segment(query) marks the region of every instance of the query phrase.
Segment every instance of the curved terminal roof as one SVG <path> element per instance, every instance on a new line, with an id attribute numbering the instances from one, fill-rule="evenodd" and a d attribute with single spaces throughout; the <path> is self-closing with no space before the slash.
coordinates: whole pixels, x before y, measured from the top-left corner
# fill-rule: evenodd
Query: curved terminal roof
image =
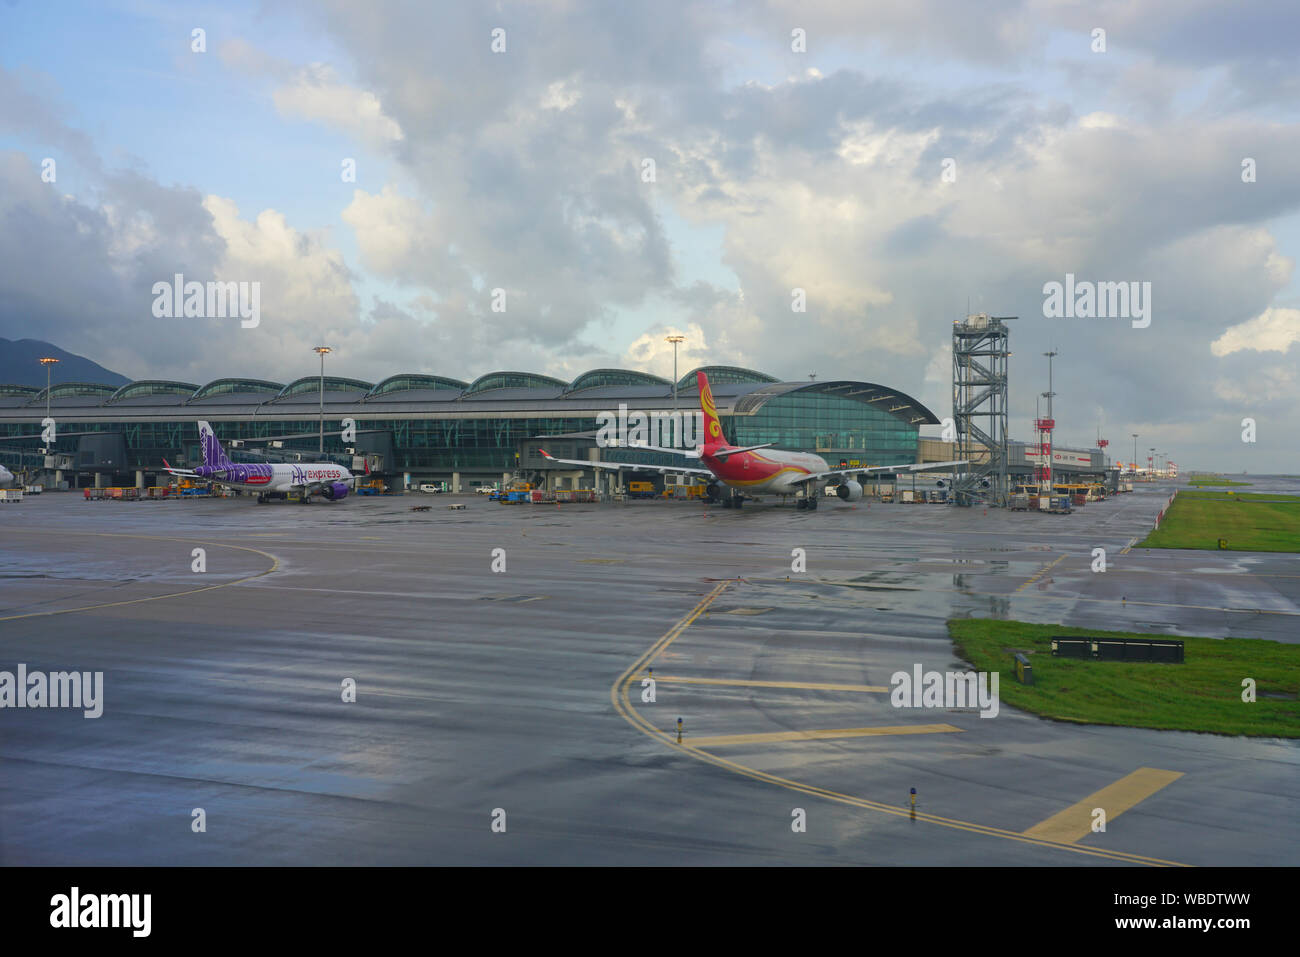
<path id="1" fill-rule="evenodd" d="M 915 399 L 895 389 L 871 383 L 847 380 L 833 380 L 804 383 L 775 383 L 740 396 L 734 403 L 733 414 L 743 414 L 755 412 L 770 399 L 797 393 L 830 395 L 854 400 L 888 413 L 912 425 L 940 424 L 940 420 L 927 408 Z"/>
<path id="2" fill-rule="evenodd" d="M 726 384 L 777 383 L 779 379 L 758 371 L 741 367 L 721 366 L 706 366 L 693 369 L 679 380 L 677 385 L 679 393 L 688 389 L 697 388 L 697 373 L 703 371 L 708 377 L 711 385 Z"/>
<path id="3" fill-rule="evenodd" d="M 577 377 L 568 387 L 567 392 L 576 392 L 584 389 L 608 386 L 625 386 L 654 385 L 671 386 L 670 380 L 644 372 L 619 369 L 603 368 L 589 371 Z"/>
<path id="4" fill-rule="evenodd" d="M 371 412 L 383 418 L 434 417 L 450 413 L 457 402 L 457 414 L 498 414 L 498 410 L 584 416 L 594 409 L 613 408 L 618 401 L 644 402 L 646 408 L 668 408 L 671 381 L 651 374 L 632 370 L 604 368 L 585 372 L 570 383 L 542 374 L 508 371 L 491 372 L 468 383 L 453 378 L 415 373 L 393 375 L 376 384 L 353 378 L 326 376 L 323 382 L 333 408 L 345 405 L 372 402 Z M 287 412 L 274 404 L 289 399 L 292 406 L 314 401 L 321 384 L 319 375 L 303 377 L 287 384 L 252 378 L 221 378 L 199 387 L 173 380 L 139 380 L 120 387 L 94 383 L 61 383 L 50 388 L 50 398 L 68 405 L 105 408 L 95 419 L 113 421 L 109 407 L 121 402 L 121 414 L 132 416 L 174 416 L 178 405 L 203 401 L 220 406 L 219 415 L 282 418 Z M 679 381 L 679 393 L 694 395 L 696 372 L 703 371 L 711 378 L 721 415 L 752 415 L 773 399 L 802 394 L 836 396 L 876 408 L 911 426 L 940 423 L 937 417 L 913 397 L 884 385 L 850 380 L 783 382 L 756 370 L 727 366 L 709 366 L 693 370 Z M 17 385 L 0 385 L 5 409 L 32 408 L 46 402 L 44 389 Z"/>
<path id="5" fill-rule="evenodd" d="M 374 387 L 374 383 L 367 382 L 362 380 L 335 376 L 324 376 L 323 387 L 326 392 L 358 392 L 367 393 Z M 273 401 L 278 401 L 311 392 L 319 393 L 322 387 L 322 378 L 318 375 L 300 378 L 285 386 Z"/>
<path id="6" fill-rule="evenodd" d="M 504 371 L 487 373 L 475 380 L 464 392 L 465 396 L 496 389 L 542 389 L 567 388 L 568 382 L 540 374 Z"/>
<path id="7" fill-rule="evenodd" d="M 187 383 L 168 380 L 137 380 L 119 388 L 107 401 L 114 402 L 125 399 L 141 397 L 165 395 L 182 395 L 191 398 L 200 387 L 197 383 Z"/>
<path id="8" fill-rule="evenodd" d="M 50 399 L 57 399 L 73 397 L 90 397 L 97 396 L 110 397 L 119 390 L 118 386 L 99 383 L 83 383 L 74 382 L 54 385 L 48 390 Z M 41 388 L 32 401 L 44 402 L 46 398 L 46 390 Z"/>
<path id="9" fill-rule="evenodd" d="M 367 399 L 396 392 L 435 390 L 449 390 L 462 391 L 468 388 L 468 382 L 440 376 L 424 374 L 400 374 L 386 378 L 372 388 L 367 394 Z"/>
<path id="10" fill-rule="evenodd" d="M 192 397 L 195 401 L 216 395 L 231 394 L 265 393 L 277 395 L 285 388 L 285 384 L 266 380 L 241 378 L 221 378 L 208 383 L 197 390 Z"/>

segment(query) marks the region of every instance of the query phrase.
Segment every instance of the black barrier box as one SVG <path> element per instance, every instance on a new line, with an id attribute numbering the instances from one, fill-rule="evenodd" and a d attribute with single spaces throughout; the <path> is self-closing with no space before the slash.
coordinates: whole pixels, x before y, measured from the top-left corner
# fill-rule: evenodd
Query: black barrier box
<path id="1" fill-rule="evenodd" d="M 1052 656 L 1082 658 L 1093 657 L 1092 643 L 1094 639 L 1084 638 L 1053 636 L 1051 640 Z"/>
<path id="2" fill-rule="evenodd" d="M 1027 685 L 1034 685 L 1032 666 L 1029 660 L 1024 654 L 1016 653 L 1014 656 L 1016 677 L 1021 683 Z"/>
<path id="3" fill-rule="evenodd" d="M 1184 663 L 1184 644 L 1183 640 L 1161 639 L 1124 639 L 1053 636 L 1051 640 L 1053 656 L 1075 657 L 1114 661 Z"/>
<path id="4" fill-rule="evenodd" d="M 1184 658 L 1184 649 L 1182 640 L 1141 639 L 1096 639 L 1097 655 L 1101 660 L 1152 661 L 1171 663 L 1182 663 Z"/>

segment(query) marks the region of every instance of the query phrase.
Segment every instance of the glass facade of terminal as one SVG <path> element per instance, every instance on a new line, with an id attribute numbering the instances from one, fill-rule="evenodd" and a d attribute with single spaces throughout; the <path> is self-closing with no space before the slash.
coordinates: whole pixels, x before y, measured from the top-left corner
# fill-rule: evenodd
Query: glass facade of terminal
<path id="1" fill-rule="evenodd" d="M 862 451 L 867 462 L 873 465 L 903 464 L 916 461 L 918 431 L 916 426 L 911 426 L 885 411 L 859 401 L 834 395 L 797 392 L 768 399 L 755 414 L 724 419 L 724 428 L 737 445 L 772 443 L 779 448 L 819 452 Z"/>
<path id="2" fill-rule="evenodd" d="M 365 449 L 367 433 L 391 433 L 392 454 L 385 471 L 452 472 L 511 472 L 520 443 L 538 436 L 593 432 L 598 428 L 594 415 L 532 418 L 355 419 L 359 438 L 353 446 Z M 862 450 L 870 464 L 895 464 L 915 461 L 918 431 L 894 417 L 851 400 L 821 395 L 774 397 L 754 416 L 722 416 L 724 431 L 738 445 L 773 443 L 779 448 L 820 452 Z M 76 448 L 73 433 L 111 432 L 123 434 L 128 469 L 158 469 L 165 458 L 175 465 L 199 462 L 197 416 L 183 420 L 160 422 L 80 422 L 59 418 L 59 432 L 66 437 L 54 447 L 68 452 Z M 246 458 L 231 442 L 293 435 L 281 451 L 317 452 L 319 419 L 302 419 L 214 422 L 214 428 L 235 461 Z M 346 455 L 339 420 L 326 418 L 325 450 L 328 457 Z M 627 459 L 667 465 L 676 459 L 624 450 Z M 30 434 L 31 426 L 0 425 L 0 444 L 9 436 Z"/>
<path id="3" fill-rule="evenodd" d="M 599 409 L 664 410 L 671 408 L 671 382 L 645 373 L 597 368 L 568 383 L 531 373 L 493 372 L 467 385 L 461 380 L 421 374 L 398 374 L 377 384 L 326 375 L 325 456 L 350 466 L 348 447 L 382 456 L 383 472 L 447 480 L 453 472 L 499 476 L 517 467 L 517 454 L 539 436 L 594 436 Z M 73 469 L 94 470 L 105 448 L 114 450 L 99 470 L 158 472 L 165 458 L 174 466 L 191 467 L 200 461 L 197 419 L 209 419 L 234 461 L 317 457 L 319 420 L 310 393 L 320 388 L 320 377 L 305 377 L 288 384 L 228 377 L 197 388 L 191 383 L 147 379 L 118 388 L 80 383 L 57 385 L 50 391 L 59 430 L 53 452 L 75 454 Z M 881 386 L 855 382 L 782 384 L 761 373 L 730 367 L 710 367 L 726 436 L 740 446 L 765 444 L 882 466 L 916 461 L 919 425 L 934 418 L 916 403 Z M 45 391 L 0 387 L 0 460 L 12 465 L 12 455 L 36 460 Z M 607 449 L 603 458 L 659 464 L 681 464 L 675 455 Z M 340 434 L 343 415 L 353 419 L 357 435 L 345 444 Z M 517 389 L 518 393 L 485 400 L 478 394 Z M 596 389 L 608 390 L 598 399 L 586 398 Z M 267 448 L 267 440 L 279 440 L 279 448 Z M 618 388 L 627 387 L 627 399 L 619 398 Z M 194 387 L 191 400 L 178 399 Z M 249 449 L 266 449 L 263 459 Z M 248 449 L 232 444 L 248 440 Z"/>

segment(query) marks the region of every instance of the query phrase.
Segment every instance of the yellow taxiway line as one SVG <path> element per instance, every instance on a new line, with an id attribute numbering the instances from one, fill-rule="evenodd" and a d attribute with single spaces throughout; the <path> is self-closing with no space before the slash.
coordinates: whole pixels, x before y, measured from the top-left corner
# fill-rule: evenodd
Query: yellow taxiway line
<path id="1" fill-rule="evenodd" d="M 684 741 L 685 746 L 696 748 L 704 748 L 733 745 L 844 738 L 881 735 L 901 735 L 935 733 L 961 733 L 962 729 L 946 724 L 920 724 L 916 725 L 871 727 L 866 728 L 813 730 L 710 736 L 694 738 Z"/>
<path id="2" fill-rule="evenodd" d="M 778 681 L 702 678 L 654 675 L 656 682 L 727 686 L 778 688 L 869 693 L 889 693 L 892 689 L 888 686 L 857 685 L 853 684 Z"/>
<path id="3" fill-rule="evenodd" d="M 1063 554 L 1055 560 L 1041 569 L 1017 588 L 1017 593 L 1035 582 L 1050 570 L 1066 558 L 1067 554 Z"/>
<path id="4" fill-rule="evenodd" d="M 1140 768 L 1025 831 L 1026 835 L 1036 836 L 1071 845 L 1092 832 L 1093 812 L 1098 807 L 1104 811 L 1106 822 L 1110 821 L 1183 776 L 1183 772 L 1146 768 Z"/>
<path id="5" fill-rule="evenodd" d="M 864 799 L 782 777 L 729 760 L 695 747 L 676 744 L 674 735 L 660 731 L 634 709 L 629 698 L 632 683 L 640 677 L 648 665 L 671 644 L 718 598 L 731 582 L 723 581 L 716 584 L 694 608 L 630 665 L 611 685 L 610 698 L 616 712 L 638 730 L 661 744 L 701 761 L 762 782 L 776 785 L 797 792 L 852 806 L 969 832 L 1027 844 L 1129 863 L 1153 866 L 1187 866 L 1176 862 L 1120 851 L 1055 841 L 1014 831 L 947 818 L 907 808 Z"/>

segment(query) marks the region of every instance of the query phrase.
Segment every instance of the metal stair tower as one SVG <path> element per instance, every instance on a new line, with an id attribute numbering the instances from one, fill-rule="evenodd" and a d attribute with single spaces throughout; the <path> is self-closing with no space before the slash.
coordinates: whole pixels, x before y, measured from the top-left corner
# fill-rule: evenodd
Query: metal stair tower
<path id="1" fill-rule="evenodd" d="M 954 473 L 951 487 L 954 503 L 967 506 L 980 502 L 999 506 L 1007 506 L 1009 493 L 1008 464 L 1008 328 L 1005 323 L 1018 317 L 993 317 L 980 313 L 954 322 L 952 345 L 953 418 L 955 427 L 955 458 L 971 463 Z"/>

